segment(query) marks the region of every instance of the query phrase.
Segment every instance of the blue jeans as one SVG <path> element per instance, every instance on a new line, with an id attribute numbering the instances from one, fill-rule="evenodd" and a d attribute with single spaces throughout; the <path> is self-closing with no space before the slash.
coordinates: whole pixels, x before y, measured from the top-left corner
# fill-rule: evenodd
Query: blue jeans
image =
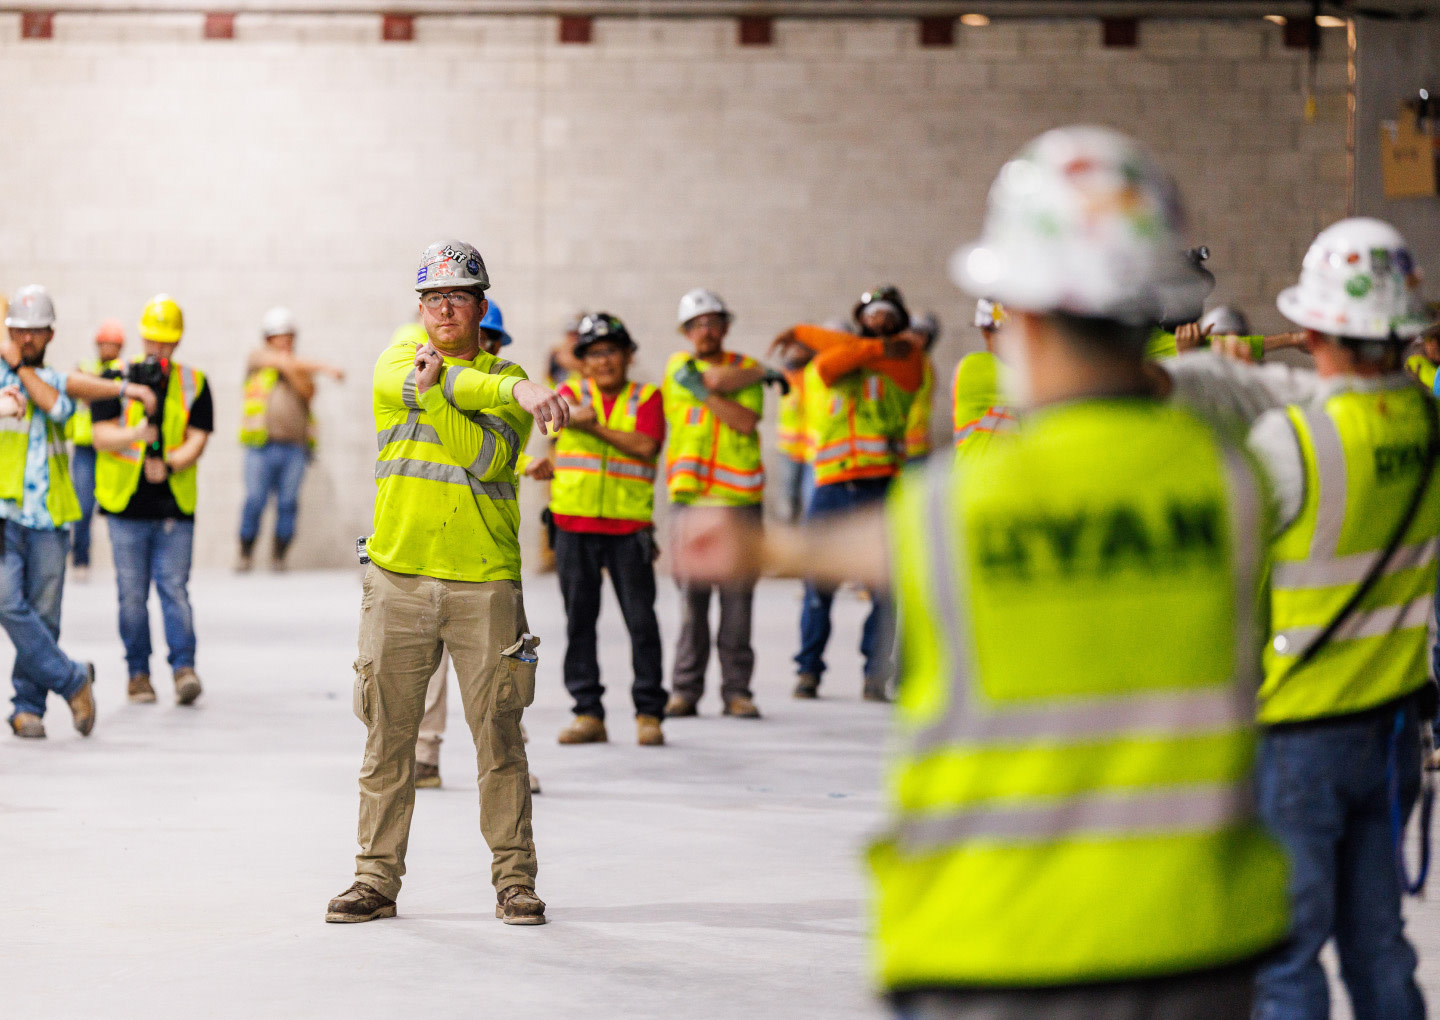
<path id="1" fill-rule="evenodd" d="M 1395 724 L 1395 710 L 1359 714 L 1311 725 L 1267 730 L 1262 743 L 1259 774 L 1261 818 L 1284 845 L 1290 859 L 1292 924 L 1289 942 L 1257 973 L 1255 1020 L 1324 1020 L 1331 1015 L 1327 982 L 1318 956 L 1327 939 L 1335 938 L 1343 978 L 1357 1020 L 1423 1020 L 1427 1012 L 1414 977 L 1418 957 L 1403 933 L 1400 886 L 1391 829 L 1386 781 L 1388 746 Z M 1399 779 L 1403 817 L 1408 817 L 1416 801 L 1420 779 L 1417 711 L 1411 702 L 1398 744 Z"/>
<path id="2" fill-rule="evenodd" d="M 67 700 L 79 690 L 87 676 L 85 666 L 66 657 L 58 645 L 68 535 L 63 529 L 53 530 L 30 529 L 7 519 L 3 524 L 3 558 L 0 562 L 0 622 L 15 648 L 15 662 L 12 674 L 14 713 L 27 712 L 43 716 L 47 694 L 52 691 Z"/>
<path id="3" fill-rule="evenodd" d="M 806 583 L 800 623 L 801 650 L 794 658 L 798 672 L 822 676 L 826 668 L 823 657 L 831 634 L 831 612 L 835 590 Z M 815 486 L 811 491 L 805 514 L 806 522 L 873 504 L 884 499 L 890 483 L 890 479 L 866 479 Z M 865 676 L 887 676 L 890 670 L 892 637 L 891 613 L 888 599 L 870 590 L 872 607 L 863 626 L 860 649 L 865 662 Z"/>
<path id="4" fill-rule="evenodd" d="M 781 495 L 781 519 L 786 524 L 800 524 L 813 487 L 813 471 L 809 463 L 803 460 L 795 460 L 783 455 L 778 460 L 778 482 Z"/>
<path id="5" fill-rule="evenodd" d="M 194 527 L 193 520 L 139 520 L 110 516 L 109 529 L 117 578 L 120 634 L 130 675 L 148 674 L 152 648 L 149 622 L 148 599 L 152 579 L 159 595 L 168 653 L 171 669 L 194 668 L 196 644 L 192 612 L 188 597 L 188 583 L 191 566 Z"/>
<path id="6" fill-rule="evenodd" d="M 90 562 L 91 528 L 95 504 L 96 452 L 93 446 L 76 445 L 71 462 L 71 478 L 80 504 L 81 516 L 71 527 L 72 561 L 75 566 L 88 566 Z"/>
<path id="7" fill-rule="evenodd" d="M 284 546 L 292 540 L 295 532 L 300 490 L 307 462 L 307 448 L 301 444 L 266 443 L 263 447 L 247 449 L 244 472 L 246 496 L 241 515 L 240 538 L 242 543 L 254 542 L 259 532 L 261 515 L 273 491 L 276 502 L 275 539 Z"/>

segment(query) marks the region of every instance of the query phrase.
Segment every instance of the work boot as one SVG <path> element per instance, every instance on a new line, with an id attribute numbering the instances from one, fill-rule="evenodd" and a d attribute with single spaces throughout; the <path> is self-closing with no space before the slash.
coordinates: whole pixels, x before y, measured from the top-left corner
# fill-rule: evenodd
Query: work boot
<path id="1" fill-rule="evenodd" d="M 127 692 L 129 700 L 138 703 L 152 703 L 156 701 L 156 694 L 150 682 L 150 677 L 148 673 L 139 673 L 131 676 L 128 681 Z"/>
<path id="2" fill-rule="evenodd" d="M 535 774 L 531 773 L 529 775 L 529 784 L 531 795 L 538 795 L 542 793 L 540 781 Z"/>
<path id="3" fill-rule="evenodd" d="M 326 923 L 355 923 L 396 916 L 396 903 L 368 885 L 357 881 L 343 893 L 328 902 Z"/>
<path id="4" fill-rule="evenodd" d="M 757 719 L 761 717 L 761 713 L 751 698 L 743 696 L 737 696 L 726 701 L 723 715 L 740 718 L 753 718 Z"/>
<path id="5" fill-rule="evenodd" d="M 665 743 L 661 725 L 661 720 L 655 716 L 645 715 L 637 715 L 636 719 L 637 731 L 637 744 L 641 746 L 661 746 Z"/>
<path id="6" fill-rule="evenodd" d="M 416 761 L 414 775 L 414 784 L 417 789 L 426 788 L 440 788 L 442 784 L 439 772 L 438 765 Z"/>
<path id="7" fill-rule="evenodd" d="M 236 573 L 249 573 L 253 568 L 253 556 L 254 540 L 247 541 L 241 540 L 235 568 Z"/>
<path id="8" fill-rule="evenodd" d="M 66 701 L 71 709 L 75 729 L 83 736 L 88 736 L 93 729 L 96 717 L 96 704 L 93 696 L 94 678 L 94 663 L 85 663 L 86 678 L 80 689 Z"/>
<path id="9" fill-rule="evenodd" d="M 495 916 L 510 925 L 538 925 L 546 923 L 545 914 L 545 903 L 536 896 L 533 890 L 515 884 L 498 893 Z"/>
<path id="10" fill-rule="evenodd" d="M 679 694 L 673 694 L 665 707 L 665 718 L 692 717 L 698 715 L 696 703 Z"/>
<path id="11" fill-rule="evenodd" d="M 286 563 L 286 556 L 291 542 L 285 541 L 283 542 L 277 539 L 274 543 L 272 548 L 271 569 L 274 572 L 284 572 L 287 570 Z"/>
<path id="12" fill-rule="evenodd" d="M 183 667 L 175 671 L 174 676 L 177 704 L 184 706 L 192 705 L 202 692 L 201 681 L 193 668 Z"/>
<path id="13" fill-rule="evenodd" d="M 600 717 L 582 714 L 576 716 L 570 725 L 560 732 L 558 742 L 562 744 L 577 744 L 607 742 L 608 738 L 604 722 Z"/>
<path id="14" fill-rule="evenodd" d="M 872 674 L 865 677 L 862 693 L 862 700 L 870 702 L 888 703 L 890 699 L 887 689 L 888 685 L 885 676 L 877 674 Z"/>
<path id="15" fill-rule="evenodd" d="M 799 673 L 797 677 L 797 681 L 792 695 L 797 699 L 818 699 L 818 689 L 820 685 L 820 675 L 812 673 Z"/>
<path id="16" fill-rule="evenodd" d="M 41 717 L 33 713 L 25 712 L 17 712 L 9 722 L 16 737 L 38 739 L 45 738 L 46 734 Z"/>

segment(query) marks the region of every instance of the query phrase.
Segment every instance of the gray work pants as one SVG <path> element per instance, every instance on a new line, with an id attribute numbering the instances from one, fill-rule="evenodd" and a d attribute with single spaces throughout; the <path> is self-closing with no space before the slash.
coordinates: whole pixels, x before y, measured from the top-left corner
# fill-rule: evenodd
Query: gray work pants
<path id="1" fill-rule="evenodd" d="M 697 703 L 703 695 L 712 642 L 709 614 L 712 592 L 719 593 L 719 624 L 714 641 L 720 662 L 722 702 L 727 702 L 736 697 L 750 698 L 755 655 L 751 640 L 754 584 L 741 584 L 720 586 L 692 582 L 678 575 L 676 581 L 682 599 L 682 622 L 672 676 L 672 694 Z M 757 526 L 763 520 L 763 507 L 755 506 L 721 508 Z"/>

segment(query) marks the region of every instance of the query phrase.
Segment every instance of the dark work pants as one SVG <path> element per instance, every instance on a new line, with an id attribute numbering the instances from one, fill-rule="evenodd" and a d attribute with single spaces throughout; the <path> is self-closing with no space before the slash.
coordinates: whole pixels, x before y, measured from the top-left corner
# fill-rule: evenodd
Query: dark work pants
<path id="1" fill-rule="evenodd" d="M 655 612 L 656 585 L 653 566 L 654 539 L 651 531 L 622 536 L 555 531 L 556 569 L 567 616 L 567 647 L 564 662 L 564 682 L 575 703 L 574 714 L 604 718 L 603 694 L 597 652 L 597 624 L 601 602 L 602 570 L 609 573 L 631 639 L 634 676 L 632 694 L 636 714 L 662 718 L 667 698 L 663 685 L 661 637 Z"/>
<path id="2" fill-rule="evenodd" d="M 739 697 L 750 698 L 755 656 L 751 640 L 754 583 L 719 586 L 691 582 L 682 577 L 676 577 L 682 600 L 683 618 L 672 676 L 673 694 L 697 703 L 703 695 L 711 648 L 709 612 L 712 591 L 718 591 L 720 608 L 719 625 L 714 637 L 720 663 L 722 702 Z M 755 506 L 720 508 L 737 519 L 759 525 L 763 518 L 763 507 Z M 683 511 L 678 506 L 673 509 L 678 517 Z"/>

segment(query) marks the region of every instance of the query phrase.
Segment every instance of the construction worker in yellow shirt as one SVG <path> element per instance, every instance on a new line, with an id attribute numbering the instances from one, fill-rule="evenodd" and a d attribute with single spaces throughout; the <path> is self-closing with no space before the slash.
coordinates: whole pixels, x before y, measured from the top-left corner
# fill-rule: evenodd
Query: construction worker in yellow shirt
<path id="1" fill-rule="evenodd" d="M 377 436 L 375 531 L 363 545 L 367 566 L 363 586 L 353 709 L 367 728 L 354 884 L 328 904 L 326 921 L 352 924 L 395 915 L 414 801 L 415 746 L 428 685 L 446 647 L 453 658 L 479 765 L 481 830 L 492 852 L 491 880 L 497 892 L 496 917 L 508 924 L 542 924 L 546 905 L 534 894 L 537 864 L 531 825 L 531 797 L 521 725 L 522 710 L 533 701 L 537 639 L 528 631 L 520 582 L 519 513 L 513 465 L 535 418 L 546 428 L 565 426 L 569 407 L 550 390 L 528 381 L 519 366 L 497 367 L 497 359 L 481 350 L 479 337 L 489 279 L 479 251 L 463 241 L 433 243 L 423 252 L 415 282 L 427 344 L 401 339 L 380 355 L 374 372 L 373 406 Z"/>
<path id="2" fill-rule="evenodd" d="M 903 671 L 885 786 L 889 823 L 870 851 L 873 973 L 900 1017 L 918 1020 L 1029 1020 L 1085 1017 L 1250 1020 L 1255 967 L 1286 938 L 1286 857 L 1256 819 L 1254 697 L 1261 673 L 1258 621 L 1265 562 L 1255 533 L 1264 527 L 1263 481 L 1251 460 L 1202 419 L 1154 399 L 1143 359 L 1150 326 L 1163 293 L 1193 286 L 1193 271 L 1178 257 L 1180 205 L 1169 179 L 1137 144 L 1105 128 L 1063 128 L 1040 136 L 1004 167 L 992 188 L 981 240 L 958 251 L 951 269 L 965 289 L 1003 301 L 1012 316 L 999 342 L 1017 380 L 1016 401 L 1033 409 L 1014 436 L 977 461 L 942 458 L 901 480 L 887 505 L 800 531 L 741 532 L 728 522 L 692 518 L 674 553 L 688 571 L 716 577 L 803 573 L 891 586 L 898 600 Z M 980 466 L 985 484 L 967 484 Z"/>

